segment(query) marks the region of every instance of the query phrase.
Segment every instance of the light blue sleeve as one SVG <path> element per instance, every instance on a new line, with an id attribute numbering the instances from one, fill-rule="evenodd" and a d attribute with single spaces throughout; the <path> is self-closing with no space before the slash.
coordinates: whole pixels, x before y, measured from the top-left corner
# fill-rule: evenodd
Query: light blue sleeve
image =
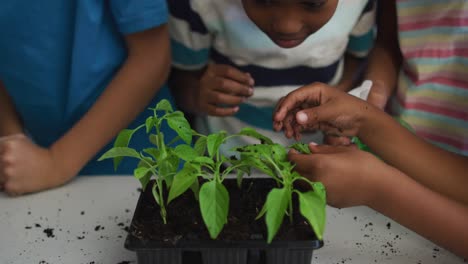
<path id="1" fill-rule="evenodd" d="M 110 0 L 109 3 L 110 7 L 118 28 L 121 33 L 125 34 L 129 34 L 146 30 L 167 23 L 168 19 L 168 14 L 167 5 L 165 0 Z"/>

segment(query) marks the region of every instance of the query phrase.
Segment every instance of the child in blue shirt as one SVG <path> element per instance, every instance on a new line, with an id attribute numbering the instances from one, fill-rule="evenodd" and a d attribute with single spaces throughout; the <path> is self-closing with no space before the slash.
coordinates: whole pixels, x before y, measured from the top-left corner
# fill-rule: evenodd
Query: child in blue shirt
<path id="1" fill-rule="evenodd" d="M 272 129 L 271 120 L 274 107 L 279 99 L 299 87 L 315 82 L 326 83 L 346 92 L 354 86 L 353 80 L 358 59 L 366 56 L 373 43 L 374 9 L 374 1 L 360 0 L 344 1 L 330 0 L 280 1 L 258 0 L 170 0 L 169 5 L 171 18 L 169 23 L 173 53 L 173 71 L 170 84 L 179 105 L 183 110 L 196 115 L 195 129 L 203 133 L 210 133 L 225 129 L 229 133 L 237 133 L 242 127 L 251 126 L 261 133 L 285 145 L 292 143 Z M 235 138 L 223 146 L 224 154 L 230 155 L 228 150 L 236 146 L 255 142 L 248 139 Z M 303 140 L 321 141 L 321 135 L 314 134 Z"/>
<path id="2" fill-rule="evenodd" d="M 64 184 L 78 174 L 114 174 L 112 161 L 97 162 L 96 158 L 106 150 L 106 146 L 121 129 L 142 123 L 147 113 L 141 112 L 163 98 L 169 98 L 169 92 L 164 85 L 170 66 L 170 48 L 168 30 L 166 24 L 168 16 L 165 0 L 143 0 L 137 1 L 115 0 L 105 1 L 83 0 L 57 0 L 45 1 L 1 0 L 0 6 L 0 88 L 0 188 L 10 195 L 16 195 L 43 190 Z M 122 163 L 117 174 L 131 174 L 136 164 L 128 159 Z M 134 135 L 132 139 L 133 147 L 144 146 L 148 140 L 143 133 Z"/>

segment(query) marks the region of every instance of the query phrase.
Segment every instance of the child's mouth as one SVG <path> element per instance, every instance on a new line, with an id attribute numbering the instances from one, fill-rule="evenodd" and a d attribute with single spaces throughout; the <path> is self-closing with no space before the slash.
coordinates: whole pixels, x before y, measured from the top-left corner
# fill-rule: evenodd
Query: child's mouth
<path id="1" fill-rule="evenodd" d="M 303 42 L 303 39 L 274 39 L 273 41 L 279 46 L 283 48 L 292 48 L 297 46 Z"/>

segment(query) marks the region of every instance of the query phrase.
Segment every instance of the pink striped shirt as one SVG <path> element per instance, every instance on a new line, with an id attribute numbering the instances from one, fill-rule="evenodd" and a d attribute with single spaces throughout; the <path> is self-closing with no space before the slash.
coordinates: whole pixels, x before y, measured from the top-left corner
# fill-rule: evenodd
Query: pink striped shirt
<path id="1" fill-rule="evenodd" d="M 413 126 L 418 135 L 439 146 L 453 152 L 468 155 L 468 0 L 449 0 L 445 1 L 429 0 L 397 0 L 397 6 L 400 46 L 404 59 L 404 63 L 399 78 L 397 95 L 391 102 L 391 108 L 394 114 L 400 117 Z"/>

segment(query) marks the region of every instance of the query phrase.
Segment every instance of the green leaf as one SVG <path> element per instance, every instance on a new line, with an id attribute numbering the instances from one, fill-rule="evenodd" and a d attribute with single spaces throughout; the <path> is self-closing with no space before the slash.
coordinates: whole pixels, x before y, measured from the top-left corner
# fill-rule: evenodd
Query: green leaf
<path id="1" fill-rule="evenodd" d="M 180 160 L 176 155 L 167 155 L 166 157 L 158 162 L 159 167 L 158 172 L 159 176 L 163 178 L 166 182 L 167 186 L 170 187 L 172 183 L 173 178 L 175 174 L 179 168 L 179 164 Z"/>
<path id="2" fill-rule="evenodd" d="M 207 138 L 203 136 L 204 137 L 199 137 L 196 141 L 194 147 L 195 150 L 200 156 L 205 154 L 207 146 Z"/>
<path id="3" fill-rule="evenodd" d="M 352 137 L 351 142 L 352 142 L 357 145 L 357 147 L 361 150 L 366 151 L 372 153 L 372 152 L 369 147 L 365 144 L 357 137 Z"/>
<path id="4" fill-rule="evenodd" d="M 159 147 L 159 144 L 160 146 L 158 139 L 159 141 L 159 139 L 158 135 L 154 134 L 150 134 L 149 137 L 149 141 L 154 145 L 158 147 Z M 163 135 L 161 132 L 161 137 L 163 137 Z"/>
<path id="5" fill-rule="evenodd" d="M 297 142 L 288 147 L 294 149 L 303 154 L 311 154 L 310 150 L 308 146 L 309 145 L 304 143 L 298 142 Z"/>
<path id="6" fill-rule="evenodd" d="M 285 147 L 279 144 L 275 144 L 271 145 L 268 146 L 271 146 L 271 153 L 272 159 L 276 162 L 274 163 L 285 161 L 287 161 L 287 151 Z"/>
<path id="7" fill-rule="evenodd" d="M 318 239 L 323 240 L 323 235 L 325 227 L 326 221 L 326 201 L 316 192 L 310 191 L 305 193 L 297 192 L 299 196 L 299 205 L 301 214 L 305 217 L 317 236 Z"/>
<path id="8" fill-rule="evenodd" d="M 98 160 L 99 161 L 106 159 L 120 157 L 131 157 L 139 159 L 141 159 L 140 155 L 138 152 L 131 148 L 125 147 L 114 147 L 103 154 Z"/>
<path id="9" fill-rule="evenodd" d="M 245 155 L 248 155 L 253 156 L 258 158 L 260 156 L 267 157 L 271 157 L 272 152 L 272 148 L 274 145 L 254 144 L 251 145 L 247 145 L 236 149 L 240 152 Z"/>
<path id="10" fill-rule="evenodd" d="M 207 138 L 207 146 L 209 157 L 213 158 L 219 150 L 219 148 L 224 141 L 226 137 L 226 132 L 224 131 L 220 131 L 220 132 L 208 135 Z"/>
<path id="11" fill-rule="evenodd" d="M 158 159 L 159 161 L 160 151 L 156 148 L 145 148 L 147 149 L 143 149 L 143 152 L 148 154 L 157 161 Z"/>
<path id="12" fill-rule="evenodd" d="M 145 122 L 146 132 L 147 133 L 149 133 L 154 125 L 155 123 L 155 118 L 152 116 L 151 116 L 147 118 Z"/>
<path id="13" fill-rule="evenodd" d="M 180 144 L 174 150 L 176 155 L 183 160 L 187 161 L 191 161 L 200 155 L 189 145 L 185 144 Z"/>
<path id="14" fill-rule="evenodd" d="M 191 186 L 192 187 L 190 187 L 192 191 L 194 194 L 196 200 L 199 201 L 199 193 L 200 189 L 199 182 L 198 180 L 195 180 Z"/>
<path id="15" fill-rule="evenodd" d="M 257 156 L 245 156 L 243 152 L 241 155 L 241 157 L 242 163 L 246 165 L 257 169 L 261 171 L 267 175 L 272 176 L 276 176 L 276 174 L 274 170 L 269 166 L 261 159 Z"/>
<path id="16" fill-rule="evenodd" d="M 255 220 L 259 220 L 262 216 L 263 217 L 267 210 L 267 203 L 265 202 L 261 210 L 257 216 L 256 216 Z"/>
<path id="17" fill-rule="evenodd" d="M 212 159 L 208 157 L 199 156 L 201 157 L 196 157 L 196 158 L 192 160 L 192 162 L 207 165 L 213 166 L 214 164 L 214 163 L 213 159 Z"/>
<path id="18" fill-rule="evenodd" d="M 132 137 L 136 130 L 124 129 L 119 133 L 114 142 L 113 148 L 120 147 L 128 147 Z M 118 156 L 120 157 L 115 157 L 113 161 L 114 165 L 114 170 L 116 171 L 123 158 L 123 157 Z"/>
<path id="19" fill-rule="evenodd" d="M 198 176 L 201 172 L 194 167 L 187 163 L 186 163 L 183 169 L 181 170 L 175 175 L 170 189 L 167 203 L 169 204 L 172 200 L 176 198 L 182 194 L 190 188 L 196 180 Z"/>
<path id="20" fill-rule="evenodd" d="M 249 127 L 244 127 L 238 134 L 240 135 L 249 136 L 260 140 L 261 144 L 274 144 L 272 140 L 266 136 L 263 135 L 258 132 L 254 129 Z"/>
<path id="21" fill-rule="evenodd" d="M 147 165 L 142 162 L 141 161 L 139 165 L 138 163 L 138 167 L 133 171 L 133 176 L 139 180 L 144 191 L 146 188 L 146 186 L 151 179 L 152 174 L 151 169 L 147 167 Z"/>
<path id="22" fill-rule="evenodd" d="M 167 99 L 163 99 L 156 105 L 155 109 L 159 111 L 173 112 L 173 109 L 171 104 Z"/>
<path id="23" fill-rule="evenodd" d="M 151 172 L 151 169 L 147 167 L 137 167 L 134 171 L 134 176 L 139 180 L 147 175 L 148 172 Z"/>
<path id="24" fill-rule="evenodd" d="M 326 189 L 324 185 L 320 182 L 314 182 L 312 186 L 314 192 L 322 199 L 325 204 L 326 202 Z"/>
<path id="25" fill-rule="evenodd" d="M 185 143 L 190 144 L 191 144 L 192 140 L 192 131 L 189 123 L 182 112 L 178 111 L 169 114 L 165 117 L 170 128 L 172 128 L 180 137 Z"/>
<path id="26" fill-rule="evenodd" d="M 223 226 L 227 223 L 227 219 L 229 207 L 229 194 L 224 185 L 215 181 L 211 181 L 202 185 L 199 194 L 199 199 L 201 214 L 207 228 L 212 239 L 216 239 L 219 234 L 223 228 Z"/>
<path id="27" fill-rule="evenodd" d="M 268 233 L 268 237 L 267 242 L 270 243 L 273 239 L 278 231 L 281 225 L 288 206 L 289 201 L 291 198 L 291 194 L 289 190 L 285 188 L 279 189 L 274 187 L 269 193 L 267 197 L 266 204 L 266 214 L 265 219 L 267 227 Z"/>

